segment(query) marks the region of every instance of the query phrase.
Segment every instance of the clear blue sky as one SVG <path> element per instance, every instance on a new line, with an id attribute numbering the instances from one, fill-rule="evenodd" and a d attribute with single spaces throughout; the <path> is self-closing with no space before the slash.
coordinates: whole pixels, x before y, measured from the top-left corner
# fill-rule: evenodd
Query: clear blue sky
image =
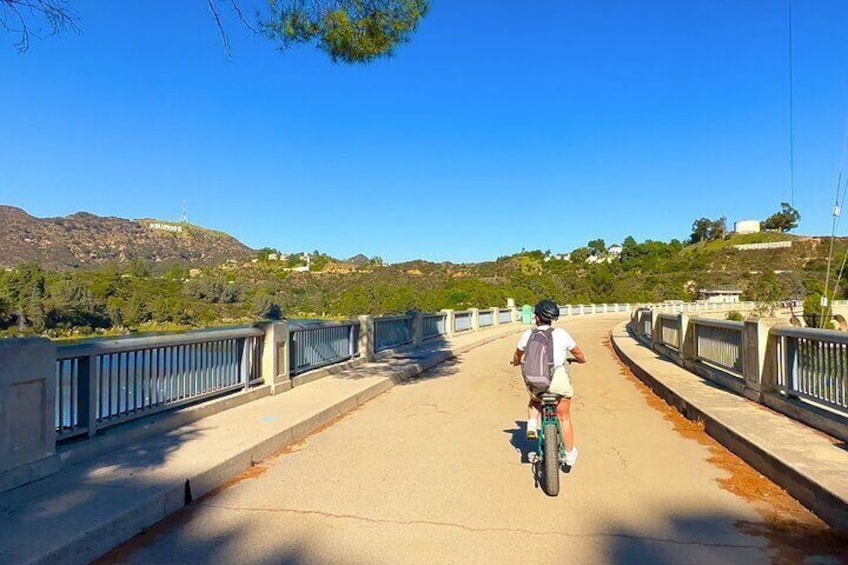
<path id="1" fill-rule="evenodd" d="M 28 54 L 17 54 L 10 34 L 0 34 L 0 200 L 42 217 L 83 211 L 132 218 L 178 219 L 185 198 L 191 222 L 231 233 L 252 247 L 272 246 L 287 251 L 316 248 L 342 258 L 362 252 L 394 262 L 420 257 L 433 260 L 476 261 L 535 247 L 565 252 L 599 236 L 607 241 L 685 238 L 695 218 L 762 219 L 789 199 L 787 7 L 781 0 L 686 0 L 514 2 L 437 0 L 416 36 L 391 59 L 364 66 L 332 65 L 323 54 L 305 47 L 283 54 L 228 19 L 233 58 L 227 61 L 205 1 L 74 0 L 84 33 L 34 41 Z M 844 0 L 803 0 L 794 4 L 796 206 L 803 215 L 799 234 L 829 234 L 837 174 L 845 164 L 845 128 L 848 115 L 848 49 L 844 40 L 848 6 Z"/>

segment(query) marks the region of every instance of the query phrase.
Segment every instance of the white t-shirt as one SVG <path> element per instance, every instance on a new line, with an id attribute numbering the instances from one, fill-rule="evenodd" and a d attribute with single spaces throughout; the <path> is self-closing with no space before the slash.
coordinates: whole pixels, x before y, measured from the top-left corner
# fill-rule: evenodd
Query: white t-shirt
<path id="1" fill-rule="evenodd" d="M 577 345 L 575 341 L 567 331 L 561 328 L 555 328 L 552 332 L 552 338 L 554 350 L 553 358 L 554 362 L 554 368 L 566 365 L 567 353 L 574 349 Z M 519 340 L 517 347 L 519 350 L 524 351 L 528 343 L 530 337 L 533 330 L 531 329 L 524 332 Z M 543 326 L 538 326 L 538 330 L 547 330 L 550 326 L 545 325 Z"/>

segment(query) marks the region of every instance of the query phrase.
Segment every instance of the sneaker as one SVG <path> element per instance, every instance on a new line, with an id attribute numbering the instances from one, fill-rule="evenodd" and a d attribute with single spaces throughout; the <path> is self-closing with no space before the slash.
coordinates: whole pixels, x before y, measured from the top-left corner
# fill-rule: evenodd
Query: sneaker
<path id="1" fill-rule="evenodd" d="M 527 423 L 527 428 L 526 435 L 527 439 L 533 440 L 538 439 L 537 423 L 536 420 L 529 420 Z"/>
<path id="2" fill-rule="evenodd" d="M 565 451 L 565 466 L 572 467 L 575 463 L 578 457 L 578 451 L 576 447 L 573 447 L 571 451 Z"/>

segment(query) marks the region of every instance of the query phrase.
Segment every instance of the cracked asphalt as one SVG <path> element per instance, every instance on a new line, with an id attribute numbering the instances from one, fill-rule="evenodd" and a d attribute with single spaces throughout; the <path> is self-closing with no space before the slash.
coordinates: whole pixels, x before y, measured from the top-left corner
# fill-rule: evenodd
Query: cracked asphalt
<path id="1" fill-rule="evenodd" d="M 660 412 L 651 408 L 633 382 L 625 377 L 604 343 L 616 318 L 602 317 L 566 322 L 590 362 L 572 369 L 576 392 L 573 413 L 580 458 L 571 472 L 561 477 L 561 494 L 553 499 L 535 487 L 527 455 L 535 446 L 523 440 L 527 398 L 518 370 L 508 365 L 517 337 L 506 338 L 471 351 L 409 383 L 394 388 L 293 448 L 258 466 L 236 482 L 199 501 L 99 560 L 103 563 L 409 564 L 423 563 L 713 563 L 744 562 L 748 565 L 781 561 L 773 537 L 744 533 L 756 530 L 739 526 L 764 523 L 762 509 L 716 484 L 729 473 L 709 462 L 710 448 L 680 434 Z"/>

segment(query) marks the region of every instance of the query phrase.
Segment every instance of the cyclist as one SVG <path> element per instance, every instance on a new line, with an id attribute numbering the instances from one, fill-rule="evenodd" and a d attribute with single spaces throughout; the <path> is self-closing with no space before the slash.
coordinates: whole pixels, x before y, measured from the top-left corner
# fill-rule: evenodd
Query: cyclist
<path id="1" fill-rule="evenodd" d="M 519 367 L 529 341 L 534 332 L 549 332 L 553 349 L 553 371 L 560 370 L 567 372 L 568 353 L 579 363 L 586 363 L 585 356 L 569 333 L 561 328 L 552 328 L 552 322 L 559 318 L 559 307 L 553 300 L 543 299 L 534 307 L 536 328 L 525 331 L 519 340 L 511 364 Z M 567 393 L 563 395 L 557 406 L 556 412 L 559 420 L 566 450 L 565 462 L 569 467 L 574 464 L 579 453 L 574 445 L 574 432 L 570 417 L 570 407 L 573 390 L 569 379 L 567 385 Z M 528 406 L 527 438 L 535 440 L 538 436 L 538 425 L 541 409 L 540 396 L 548 390 L 546 385 L 542 391 L 540 386 L 527 384 L 530 397 Z"/>

